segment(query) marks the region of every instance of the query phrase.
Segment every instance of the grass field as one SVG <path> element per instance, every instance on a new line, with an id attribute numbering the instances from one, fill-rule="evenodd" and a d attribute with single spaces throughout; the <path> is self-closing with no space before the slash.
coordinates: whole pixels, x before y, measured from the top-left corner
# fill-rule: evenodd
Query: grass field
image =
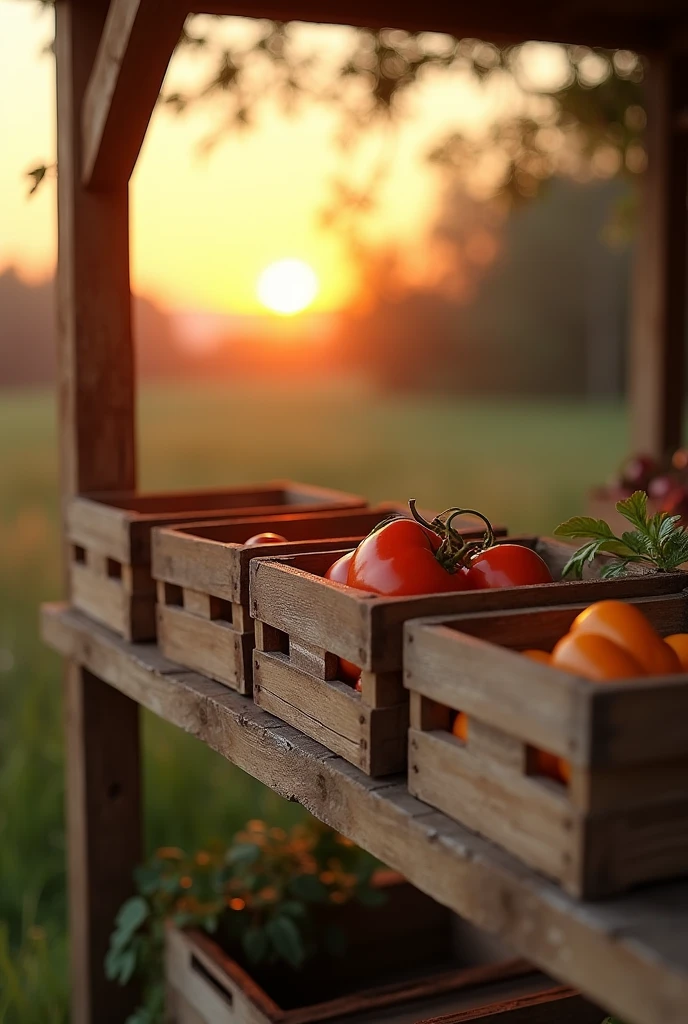
<path id="1" fill-rule="evenodd" d="M 586 487 L 607 477 L 626 446 L 624 416 L 620 406 L 539 402 L 480 402 L 434 398 L 380 398 L 348 388 L 302 391 L 194 384 L 190 387 L 157 387 L 142 394 L 140 416 L 141 485 L 153 488 L 245 483 L 286 476 L 364 493 L 374 500 L 416 497 L 423 506 L 441 508 L 459 503 L 476 506 L 516 531 L 549 532 L 562 518 L 581 510 Z M 59 596 L 56 447 L 53 398 L 42 392 L 0 395 L 0 1024 L 62 1024 L 67 1016 L 62 758 L 59 660 L 41 647 L 37 634 L 37 603 Z M 227 836 L 250 815 L 286 821 L 300 813 L 185 736 L 146 716 L 145 733 L 146 832 L 148 845 L 198 845 L 213 836 Z"/>

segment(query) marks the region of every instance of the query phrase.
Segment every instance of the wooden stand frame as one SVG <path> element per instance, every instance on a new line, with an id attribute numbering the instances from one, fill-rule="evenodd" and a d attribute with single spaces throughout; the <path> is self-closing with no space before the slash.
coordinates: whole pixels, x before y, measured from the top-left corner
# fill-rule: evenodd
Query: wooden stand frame
<path id="1" fill-rule="evenodd" d="M 152 0 L 57 0 L 56 31 L 59 183 L 58 318 L 61 489 L 63 508 L 76 493 L 135 489 L 134 364 L 130 313 L 128 184 L 165 71 L 189 6 L 173 0 L 163 6 Z M 631 8 L 617 0 L 575 8 L 525 2 L 517 7 L 494 0 L 478 8 L 436 3 L 342 0 L 326 5 L 307 0 L 231 6 L 223 0 L 205 0 L 202 11 L 235 14 L 433 30 L 514 41 L 536 38 L 635 48 L 654 53 L 648 98 L 651 150 L 641 245 L 641 287 L 637 287 L 631 388 L 635 447 L 655 451 L 679 443 L 685 319 L 686 165 L 685 105 L 686 57 L 670 48 L 685 39 L 686 17 L 682 5 L 666 0 L 639 0 Z M 120 1024 L 137 1003 L 135 988 L 122 989 L 105 981 L 101 963 L 115 908 L 131 890 L 133 869 L 141 852 L 138 705 L 80 667 L 84 662 L 67 661 L 65 694 L 68 761 L 67 811 L 69 842 L 73 1017 L 75 1024 Z"/>

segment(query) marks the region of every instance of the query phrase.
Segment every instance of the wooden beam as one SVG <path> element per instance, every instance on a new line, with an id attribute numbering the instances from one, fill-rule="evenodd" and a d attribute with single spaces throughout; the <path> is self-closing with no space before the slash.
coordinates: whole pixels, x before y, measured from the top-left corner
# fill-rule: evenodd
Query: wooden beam
<path id="1" fill-rule="evenodd" d="M 100 43 L 84 99 L 82 114 L 83 152 L 83 179 L 85 184 L 96 190 L 124 184 L 131 175 L 172 54 L 181 34 L 187 9 L 178 3 L 165 4 L 163 10 L 155 0 L 111 0 Z"/>
<path id="2" fill-rule="evenodd" d="M 56 5 L 56 40 L 59 178 L 58 183 L 58 325 L 59 433 L 63 513 L 69 498 L 80 491 L 129 489 L 135 486 L 134 373 L 130 310 L 127 183 L 104 194 L 88 194 L 81 185 L 81 106 L 107 12 L 107 0 L 60 0 Z M 133 890 L 132 872 L 141 855 L 140 802 L 138 775 L 138 706 L 124 695 L 116 698 L 77 663 L 69 662 L 65 673 L 66 745 L 68 756 L 67 815 L 70 917 L 72 932 L 72 1013 L 75 1024 L 121 1024 L 138 1003 L 138 992 L 105 981 L 103 962 L 115 907 Z"/>
<path id="3" fill-rule="evenodd" d="M 688 110 L 688 56 L 666 52 L 652 56 L 646 83 L 648 169 L 644 177 L 641 223 L 637 242 L 635 276 L 633 292 L 633 318 L 629 367 L 629 390 L 632 450 L 662 456 L 682 443 L 685 381 L 686 291 L 688 216 L 686 205 L 688 190 L 688 132 L 685 127 Z"/>
<path id="4" fill-rule="evenodd" d="M 448 4 L 443 0 L 422 4 L 408 0 L 330 0 L 326 3 L 321 0 L 201 0 L 193 6 L 194 12 L 293 21 L 341 24 L 375 28 L 392 27 L 414 31 L 446 32 L 458 37 L 476 37 L 500 43 L 517 43 L 532 39 L 547 41 L 578 43 L 591 46 L 622 47 L 646 51 L 665 44 L 672 26 L 685 23 L 685 12 L 678 0 L 633 0 L 629 3 L 622 0 L 589 0 L 574 4 L 544 4 L 537 0 L 525 0 L 517 5 L 507 0 L 492 0 L 481 5 L 462 3 Z"/>
<path id="5" fill-rule="evenodd" d="M 131 868 L 142 860 L 138 829 L 131 826 L 140 816 L 139 719 L 137 704 L 70 660 L 67 668 L 65 694 L 67 742 L 67 779 L 66 802 L 70 834 L 68 860 L 70 887 L 70 936 L 72 967 L 72 1017 L 75 1022 L 122 1024 L 138 1001 L 138 991 L 104 983 L 104 963 L 116 914 L 132 888 Z"/>
<path id="6" fill-rule="evenodd" d="M 410 796 L 403 776 L 373 780 L 314 741 L 257 708 L 251 700 L 203 676 L 184 671 L 163 657 L 155 645 L 130 645 L 79 613 L 62 606 L 45 606 L 42 621 L 43 639 L 60 652 L 73 658 L 127 696 L 186 731 L 286 799 L 299 801 L 306 809 L 406 876 L 412 883 L 471 922 L 497 936 L 553 976 L 572 985 L 631 1024 L 684 1024 L 688 1018 L 688 880 L 658 885 L 597 904 L 579 902 L 496 847 Z"/>

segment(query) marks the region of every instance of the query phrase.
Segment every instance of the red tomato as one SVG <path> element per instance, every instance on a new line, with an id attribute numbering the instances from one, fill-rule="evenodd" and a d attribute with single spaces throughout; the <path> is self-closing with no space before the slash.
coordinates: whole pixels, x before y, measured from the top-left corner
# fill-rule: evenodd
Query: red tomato
<path id="1" fill-rule="evenodd" d="M 544 560 L 534 550 L 518 544 L 505 543 L 495 545 L 476 555 L 472 560 L 468 574 L 469 584 L 472 589 L 500 588 L 549 583 L 553 582 L 553 578 Z"/>
<path id="2" fill-rule="evenodd" d="M 360 683 L 361 673 L 361 668 L 353 663 L 345 659 L 339 658 L 338 663 L 339 675 L 344 681 L 354 683 Z"/>
<path id="3" fill-rule="evenodd" d="M 325 578 L 339 583 L 346 584 L 350 563 L 355 551 L 352 551 L 345 554 L 335 561 L 328 569 L 325 574 Z"/>
<path id="4" fill-rule="evenodd" d="M 469 590 L 466 570 L 461 568 L 454 572 L 446 570 L 436 556 L 442 539 L 431 530 L 410 519 L 396 519 L 376 530 L 363 540 L 354 553 L 350 564 L 347 581 L 350 586 L 388 596 L 405 596 Z"/>
<path id="5" fill-rule="evenodd" d="M 283 536 L 272 532 L 262 532 L 251 537 L 246 541 L 244 542 L 244 546 L 258 546 L 272 544 L 282 544 L 287 543 L 287 539 Z"/>
<path id="6" fill-rule="evenodd" d="M 325 573 L 325 577 L 335 582 L 346 584 L 349 567 L 355 551 L 351 551 L 346 553 L 334 562 Z M 340 678 L 345 681 L 355 683 L 360 681 L 361 669 L 352 662 L 340 658 L 338 661 L 338 673 Z"/>

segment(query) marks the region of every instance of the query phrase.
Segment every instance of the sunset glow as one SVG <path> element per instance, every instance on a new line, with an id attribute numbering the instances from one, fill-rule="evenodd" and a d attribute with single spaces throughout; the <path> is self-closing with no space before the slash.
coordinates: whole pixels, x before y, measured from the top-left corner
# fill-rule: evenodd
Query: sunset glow
<path id="1" fill-rule="evenodd" d="M 301 312 L 310 306 L 318 293 L 318 281 L 315 273 L 309 265 L 298 259 L 284 259 L 271 264 L 261 273 L 257 285 L 257 294 L 263 306 L 275 313 L 288 316 Z"/>

